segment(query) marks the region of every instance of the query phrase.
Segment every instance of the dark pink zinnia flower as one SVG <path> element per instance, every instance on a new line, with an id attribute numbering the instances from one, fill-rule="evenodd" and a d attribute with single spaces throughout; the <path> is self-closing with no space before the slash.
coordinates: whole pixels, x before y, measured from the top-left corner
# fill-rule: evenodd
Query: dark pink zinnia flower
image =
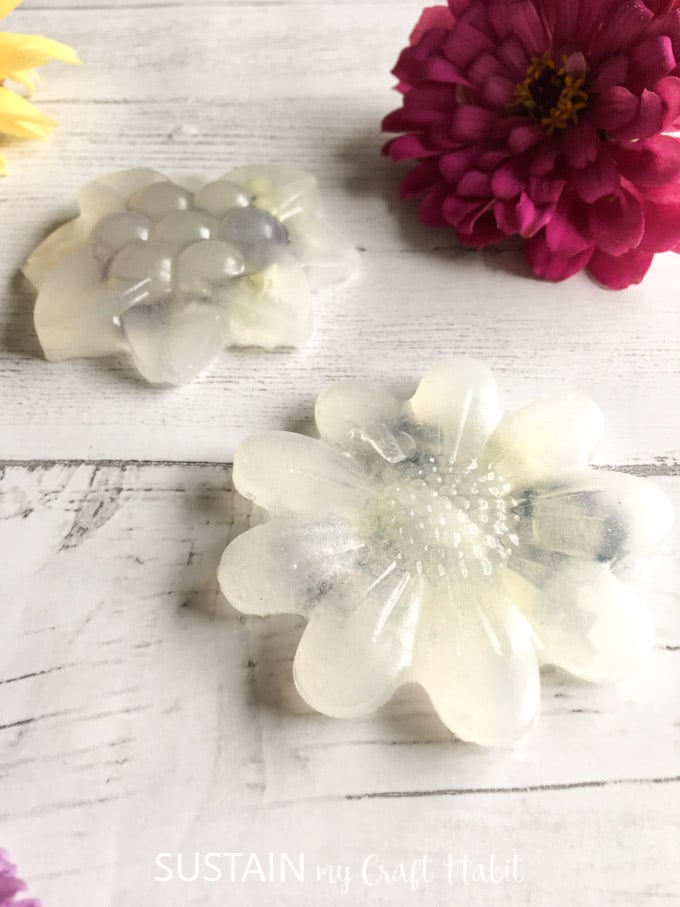
<path id="1" fill-rule="evenodd" d="M 42 907 L 41 902 L 34 899 L 25 900 L 27 899 L 16 900 L 16 896 L 20 893 L 26 891 L 26 884 L 16 876 L 17 867 L 11 861 L 7 852 L 0 848 L 0 907 Z"/>
<path id="2" fill-rule="evenodd" d="M 426 8 L 395 68 L 404 105 L 384 118 L 383 129 L 404 134 L 388 142 L 384 150 L 394 161 L 415 160 L 420 163 L 402 180 L 402 197 L 424 196 L 419 213 L 428 226 L 453 226 L 462 245 L 480 248 L 513 235 L 523 236 L 526 258 L 537 276 L 560 281 L 586 267 L 599 282 L 616 289 L 640 282 L 657 252 L 680 249 L 680 140 L 664 134 L 680 127 L 680 11 L 668 0 L 449 0 L 448 7 Z"/>
<path id="3" fill-rule="evenodd" d="M 646 6 L 657 15 L 662 15 L 680 7 L 680 0 L 644 0 Z"/>

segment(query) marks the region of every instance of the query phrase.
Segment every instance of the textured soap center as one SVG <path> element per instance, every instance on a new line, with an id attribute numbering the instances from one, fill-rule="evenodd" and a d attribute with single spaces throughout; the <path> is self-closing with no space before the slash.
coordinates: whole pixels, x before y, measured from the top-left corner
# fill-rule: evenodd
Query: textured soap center
<path id="1" fill-rule="evenodd" d="M 375 502 L 374 531 L 404 568 L 426 575 L 434 581 L 453 572 L 464 578 L 479 570 L 488 577 L 496 566 L 505 562 L 519 541 L 516 532 L 519 516 L 513 511 L 518 502 L 509 495 L 510 486 L 491 468 L 480 468 L 475 461 L 463 467 L 444 458 L 429 456 L 414 462 L 404 463 L 390 472 L 384 489 Z"/>

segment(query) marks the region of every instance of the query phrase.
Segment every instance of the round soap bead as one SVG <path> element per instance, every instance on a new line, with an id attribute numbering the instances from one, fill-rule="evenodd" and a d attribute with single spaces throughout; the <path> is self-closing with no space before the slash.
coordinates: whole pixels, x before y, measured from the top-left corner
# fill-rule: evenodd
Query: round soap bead
<path id="1" fill-rule="evenodd" d="M 194 196 L 194 206 L 216 217 L 222 217 L 231 209 L 248 206 L 249 202 L 248 196 L 240 186 L 225 180 L 217 180 L 202 187 Z"/>
<path id="2" fill-rule="evenodd" d="M 288 243 L 288 234 L 282 223 L 270 213 L 251 206 L 241 208 L 236 208 L 228 212 L 223 219 L 217 233 L 218 238 L 242 250 L 245 263 L 245 273 L 252 273 L 266 267 L 274 261 L 278 252 Z"/>
<path id="3" fill-rule="evenodd" d="M 179 254 L 177 261 L 179 288 L 182 293 L 203 296 L 211 295 L 215 290 L 228 285 L 232 279 L 243 273 L 244 267 L 243 258 L 238 249 L 224 242 L 213 240 L 208 240 L 191 245 Z"/>
<path id="4" fill-rule="evenodd" d="M 105 265 L 118 252 L 126 246 L 135 242 L 148 240 L 152 223 L 143 215 L 128 211 L 118 212 L 109 215 L 99 222 L 91 234 L 91 240 L 93 244 L 95 256 L 100 264 Z"/>
<path id="5" fill-rule="evenodd" d="M 171 246 L 150 242 L 142 242 L 128 245 L 118 253 L 111 263 L 110 278 L 115 282 L 119 281 L 127 283 L 139 284 L 140 296 L 147 300 L 155 300 L 167 294 L 171 290 L 174 252 Z"/>
<path id="6" fill-rule="evenodd" d="M 208 239 L 217 231 L 219 225 L 217 220 L 209 215 L 199 211 L 190 211 L 175 211 L 164 218 L 156 225 L 153 231 L 154 240 L 174 246 L 178 251 L 194 243 Z"/>
<path id="7" fill-rule="evenodd" d="M 163 182 L 155 183 L 134 194 L 128 203 L 128 209 L 140 212 L 154 221 L 158 221 L 175 211 L 188 209 L 191 205 L 192 197 L 188 191 L 168 180 Z"/>

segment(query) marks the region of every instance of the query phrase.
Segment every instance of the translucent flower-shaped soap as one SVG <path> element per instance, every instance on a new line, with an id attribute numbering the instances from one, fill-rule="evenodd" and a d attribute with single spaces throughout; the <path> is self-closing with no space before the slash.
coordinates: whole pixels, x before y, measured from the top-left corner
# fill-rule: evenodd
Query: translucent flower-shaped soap
<path id="1" fill-rule="evenodd" d="M 307 342 L 312 330 L 311 290 L 349 275 L 356 266 L 356 250 L 320 218 L 319 188 L 311 174 L 281 166 L 255 165 L 234 170 L 202 187 L 173 181 L 150 169 L 129 170 L 106 176 L 85 187 L 79 195 L 80 217 L 51 234 L 30 257 L 23 271 L 38 290 L 35 312 L 35 328 L 47 359 L 53 360 L 130 352 L 140 373 L 152 383 L 183 384 L 207 367 L 225 346 L 298 347 Z"/>
<path id="2" fill-rule="evenodd" d="M 530 725 L 540 706 L 539 665 L 553 664 L 594 683 L 612 681 L 634 672 L 651 647 L 654 631 L 649 613 L 620 575 L 622 566 L 655 553 L 672 526 L 671 503 L 653 483 L 630 475 L 592 469 L 587 465 L 603 427 L 601 413 L 588 398 L 574 394 L 545 399 L 510 413 L 501 409 L 493 376 L 483 364 L 463 358 L 438 363 L 426 374 L 409 400 L 365 381 L 349 380 L 330 385 L 316 401 L 316 421 L 321 440 L 282 431 L 251 435 L 236 451 L 233 480 L 239 492 L 267 511 L 271 519 L 236 538 L 226 550 L 218 573 L 223 593 L 234 607 L 248 614 L 298 613 L 309 619 L 294 662 L 295 683 L 304 700 L 322 713 L 339 717 L 359 716 L 378 708 L 405 682 L 421 683 L 442 720 L 459 738 L 490 746 L 510 744 Z"/>

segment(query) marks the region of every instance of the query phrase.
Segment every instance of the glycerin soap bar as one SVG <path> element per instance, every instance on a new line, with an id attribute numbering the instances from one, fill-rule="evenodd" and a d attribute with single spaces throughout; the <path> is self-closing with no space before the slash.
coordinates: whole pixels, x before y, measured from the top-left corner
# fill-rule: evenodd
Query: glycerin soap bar
<path id="1" fill-rule="evenodd" d="M 350 275 L 357 265 L 357 251 L 321 218 L 318 185 L 310 174 L 283 166 L 257 165 L 240 168 L 206 184 L 172 180 L 150 169 L 130 170 L 102 177 L 79 192 L 80 216 L 51 234 L 30 257 L 23 271 L 38 290 L 34 322 L 45 356 L 51 360 L 129 353 L 142 376 L 152 383 L 177 385 L 187 382 L 209 365 L 225 346 L 300 347 L 312 335 L 312 290 Z"/>
<path id="2" fill-rule="evenodd" d="M 540 708 L 540 665 L 555 665 L 594 683 L 613 681 L 635 672 L 654 642 L 652 619 L 638 592 L 621 577 L 624 566 L 655 553 L 671 529 L 674 514 L 666 496 L 649 480 L 588 466 L 603 427 L 602 413 L 591 400 L 577 393 L 542 399 L 516 411 L 503 411 L 492 373 L 480 362 L 463 358 L 443 361 L 428 371 L 410 399 L 366 381 L 348 380 L 330 385 L 316 401 L 318 439 L 279 431 L 251 435 L 236 451 L 233 480 L 238 491 L 267 512 L 269 520 L 237 537 L 226 550 L 219 571 L 220 586 L 232 606 L 247 614 L 297 613 L 309 621 L 294 659 L 294 679 L 301 696 L 318 711 L 337 718 L 365 715 L 387 701 L 402 683 L 422 684 L 443 722 L 460 738 L 489 746 L 510 745 L 530 726 Z"/>

